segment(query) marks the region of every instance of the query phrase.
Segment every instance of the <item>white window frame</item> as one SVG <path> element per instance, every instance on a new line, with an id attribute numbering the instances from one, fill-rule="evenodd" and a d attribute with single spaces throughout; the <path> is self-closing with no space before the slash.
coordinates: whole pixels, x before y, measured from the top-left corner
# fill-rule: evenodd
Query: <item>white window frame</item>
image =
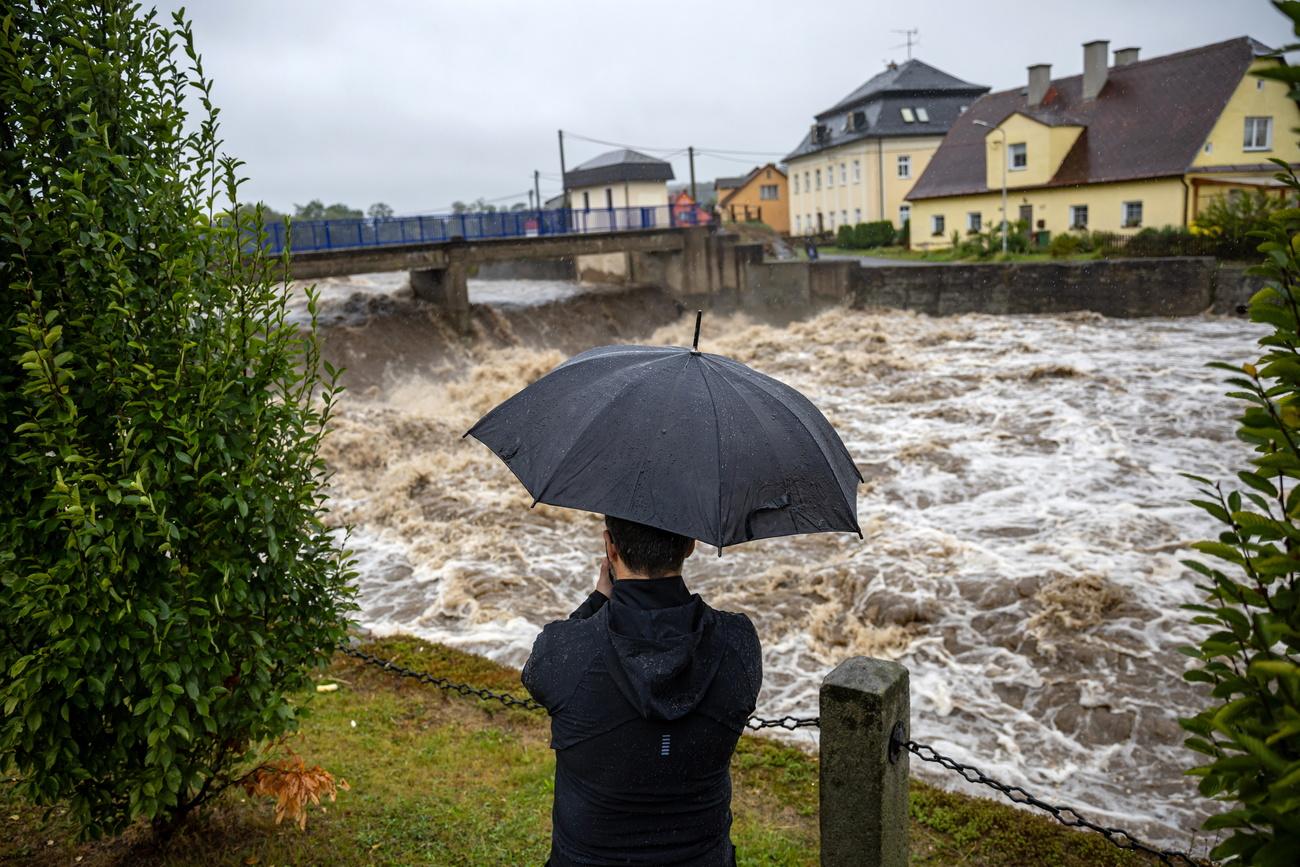
<path id="1" fill-rule="evenodd" d="M 814 170 L 814 174 L 816 185 L 816 189 L 819 190 L 822 188 L 822 184 L 821 169 Z"/>
<path id="2" fill-rule="evenodd" d="M 908 107 L 900 107 L 900 113 L 902 118 L 905 123 L 915 123 L 915 115 L 912 108 Z"/>
<path id="3" fill-rule="evenodd" d="M 918 121 L 925 123 L 929 122 L 928 110 L 924 107 L 915 107 L 915 113 Z"/>
<path id="4" fill-rule="evenodd" d="M 799 182 L 799 176 L 797 172 L 792 174 L 793 184 L 793 194 L 798 195 L 800 191 Z"/>
<path id="5" fill-rule="evenodd" d="M 852 164 L 853 166 L 853 181 L 855 184 L 861 182 L 861 174 L 860 161 L 855 159 Z"/>
<path id="6" fill-rule="evenodd" d="M 1027 144 L 1023 142 L 1009 144 L 1007 155 L 1007 166 L 1009 171 L 1022 171 L 1026 170 L 1028 166 L 1027 151 Z M 1022 165 L 1016 165 L 1016 159 L 1017 155 L 1023 156 L 1024 162 Z"/>
<path id="7" fill-rule="evenodd" d="M 810 180 L 810 176 L 808 171 L 805 171 L 804 176 L 804 188 L 805 194 L 812 192 L 812 186 Z"/>
<path id="8" fill-rule="evenodd" d="M 910 205 L 904 204 L 899 206 L 899 212 L 898 214 L 900 226 L 910 222 Z"/>
<path id="9" fill-rule="evenodd" d="M 1141 226 L 1144 216 L 1143 211 L 1144 209 L 1142 200 L 1123 201 L 1121 215 L 1121 225 L 1125 228 L 1136 228 Z M 1131 206 L 1135 206 L 1137 213 L 1137 221 L 1131 221 L 1129 215 Z"/>
<path id="10" fill-rule="evenodd" d="M 796 234 L 802 234 L 802 220 L 801 215 L 795 214 L 795 226 Z"/>
<path id="11" fill-rule="evenodd" d="M 1069 214 L 1070 222 L 1068 228 L 1072 230 L 1079 229 L 1087 229 L 1088 225 L 1088 205 L 1073 205 L 1069 206 Z M 1080 221 L 1079 216 L 1082 212 L 1083 219 Z"/>
<path id="12" fill-rule="evenodd" d="M 841 211 L 841 221 L 842 225 L 850 225 L 848 219 L 848 213 L 846 209 Z"/>
<path id="13" fill-rule="evenodd" d="M 898 179 L 910 179 L 910 154 L 899 154 L 896 159 L 896 171 Z"/>
<path id="14" fill-rule="evenodd" d="M 779 201 L 779 184 L 760 184 L 760 201 Z"/>
<path id="15" fill-rule="evenodd" d="M 935 214 L 931 216 L 931 235 L 934 237 L 941 237 L 945 235 L 946 222 L 944 214 Z"/>
<path id="16" fill-rule="evenodd" d="M 831 163 L 827 166 L 825 179 L 827 189 L 834 189 L 834 180 L 835 168 L 834 163 Z"/>
<path id="17" fill-rule="evenodd" d="M 1243 138 L 1243 150 L 1249 152 L 1264 152 L 1272 150 L 1273 136 L 1273 116 L 1249 116 L 1244 119 Z M 1262 145 L 1255 143 L 1259 141 L 1258 131 L 1261 121 L 1264 127 L 1264 141 Z"/>
<path id="18" fill-rule="evenodd" d="M 855 208 L 854 213 L 854 219 L 855 225 L 862 223 L 861 208 Z"/>
<path id="19" fill-rule="evenodd" d="M 967 212 L 967 232 L 977 232 L 982 231 L 982 212 L 978 211 Z"/>
<path id="20" fill-rule="evenodd" d="M 847 163 L 841 161 L 840 166 L 840 182 L 841 186 L 847 185 Z"/>

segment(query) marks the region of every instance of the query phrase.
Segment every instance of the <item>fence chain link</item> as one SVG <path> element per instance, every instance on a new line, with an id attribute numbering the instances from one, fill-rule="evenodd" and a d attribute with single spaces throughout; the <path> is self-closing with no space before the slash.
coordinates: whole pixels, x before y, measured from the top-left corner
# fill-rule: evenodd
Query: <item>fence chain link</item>
<path id="1" fill-rule="evenodd" d="M 1030 806 L 1046 812 L 1064 826 L 1094 831 L 1118 848 L 1147 854 L 1172 867 L 1180 864 L 1200 867 L 1205 863 L 1184 852 L 1158 849 L 1145 843 L 1126 830 L 1099 825 L 1086 819 L 1074 808 L 1050 804 L 1030 794 L 1021 786 L 1010 786 L 989 777 L 974 766 L 961 763 L 940 753 L 930 746 L 910 739 L 896 743 L 924 761 L 935 763 L 962 776 L 969 783 L 983 785 L 998 791 L 1014 803 Z M 487 701 L 496 701 L 508 707 L 543 711 L 543 706 L 531 698 L 522 699 L 507 693 L 499 692 L 404 667 L 390 660 L 345 645 L 339 648 L 344 654 L 402 677 L 410 678 L 465 697 L 475 697 Z M 745 726 L 752 731 L 779 728 L 791 731 L 807 727 L 820 727 L 820 717 L 797 717 L 788 715 L 778 718 L 749 717 Z"/>
<path id="2" fill-rule="evenodd" d="M 394 662 L 344 644 L 340 649 L 342 653 L 402 677 L 410 678 L 462 696 L 472 696 L 487 701 L 496 701 L 508 707 L 516 707 L 528 710 L 543 710 L 543 706 L 531 698 L 522 699 L 507 693 L 501 693 L 404 667 Z M 771 728 L 780 728 L 792 731 L 800 728 L 819 726 L 819 717 L 803 718 L 788 716 L 772 719 L 754 716 L 747 719 L 746 726 L 751 732 Z"/>
<path id="3" fill-rule="evenodd" d="M 958 762 L 940 753 L 931 746 L 911 740 L 901 741 L 901 746 L 924 761 L 935 763 L 962 776 L 969 783 L 983 785 L 998 791 L 1014 803 L 1026 805 L 1045 811 L 1066 827 L 1087 829 L 1102 835 L 1108 842 L 1121 849 L 1135 851 L 1156 857 L 1161 863 L 1175 867 L 1178 863 L 1200 867 L 1204 862 L 1182 852 L 1158 849 L 1143 842 L 1126 830 L 1099 825 L 1088 820 L 1073 808 L 1049 804 L 1030 794 L 1021 786 L 1010 786 L 989 777 L 976 767 Z"/>

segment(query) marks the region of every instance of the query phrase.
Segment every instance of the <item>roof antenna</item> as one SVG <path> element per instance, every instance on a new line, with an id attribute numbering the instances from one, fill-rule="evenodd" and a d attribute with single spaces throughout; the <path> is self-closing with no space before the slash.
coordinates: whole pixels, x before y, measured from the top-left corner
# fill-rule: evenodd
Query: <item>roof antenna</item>
<path id="1" fill-rule="evenodd" d="M 699 354 L 698 345 L 700 334 L 702 318 L 702 310 L 697 310 L 697 314 L 692 349 L 692 354 Z"/>
<path id="2" fill-rule="evenodd" d="M 901 30 L 893 30 L 893 32 L 905 35 L 905 46 L 907 50 L 907 58 L 910 62 L 912 58 L 912 48 L 914 44 L 919 44 L 919 38 L 914 39 L 920 31 L 916 28 L 912 28 Z M 902 44 L 893 48 L 904 47 Z"/>

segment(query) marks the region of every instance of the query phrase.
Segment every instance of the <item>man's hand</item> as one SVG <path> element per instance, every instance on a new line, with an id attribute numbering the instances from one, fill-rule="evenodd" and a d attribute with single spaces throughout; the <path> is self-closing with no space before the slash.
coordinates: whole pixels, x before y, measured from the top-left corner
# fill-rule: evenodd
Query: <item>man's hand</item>
<path id="1" fill-rule="evenodd" d="M 612 593 L 612 582 L 610 565 L 608 557 L 604 557 L 601 562 L 598 581 L 595 589 L 607 598 L 610 598 Z"/>

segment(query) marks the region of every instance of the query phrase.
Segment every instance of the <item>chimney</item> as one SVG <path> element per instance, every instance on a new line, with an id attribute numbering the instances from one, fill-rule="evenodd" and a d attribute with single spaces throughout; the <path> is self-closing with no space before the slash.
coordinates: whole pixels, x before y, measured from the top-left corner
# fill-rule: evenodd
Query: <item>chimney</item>
<path id="1" fill-rule="evenodd" d="M 1041 104 L 1050 86 L 1050 72 L 1051 68 L 1050 64 L 1036 64 L 1028 68 L 1028 78 L 1027 103 L 1031 108 Z"/>
<path id="2" fill-rule="evenodd" d="M 1084 64 L 1082 98 L 1086 100 L 1096 99 L 1106 84 L 1108 73 L 1108 40 L 1095 40 L 1083 45 L 1084 51 Z"/>
<path id="3" fill-rule="evenodd" d="M 1130 47 L 1128 48 L 1119 49 L 1114 52 L 1114 66 L 1118 67 L 1128 65 L 1138 61 L 1140 48 L 1136 47 Z"/>

